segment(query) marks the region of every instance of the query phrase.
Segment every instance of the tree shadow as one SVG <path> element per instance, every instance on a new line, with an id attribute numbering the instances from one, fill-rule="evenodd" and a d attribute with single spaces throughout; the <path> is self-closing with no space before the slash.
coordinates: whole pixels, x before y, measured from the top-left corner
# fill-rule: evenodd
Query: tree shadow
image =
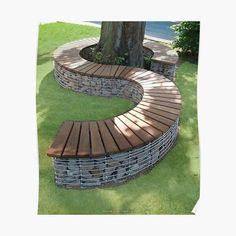
<path id="1" fill-rule="evenodd" d="M 188 61 L 190 63 L 197 65 L 198 63 L 198 55 L 189 54 L 187 53 L 183 53 L 178 51 L 179 60 L 178 61 L 178 65 L 180 65 L 185 62 Z"/>
<path id="2" fill-rule="evenodd" d="M 52 54 L 49 52 L 41 54 L 40 53 L 37 57 L 37 65 L 41 65 L 48 62 L 52 60 Z"/>

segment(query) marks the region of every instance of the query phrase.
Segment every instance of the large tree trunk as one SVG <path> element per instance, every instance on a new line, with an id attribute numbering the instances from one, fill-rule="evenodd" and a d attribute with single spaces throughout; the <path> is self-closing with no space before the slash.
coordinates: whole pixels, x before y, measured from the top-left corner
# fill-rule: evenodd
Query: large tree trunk
<path id="1" fill-rule="evenodd" d="M 95 55 L 98 51 L 102 53 L 102 63 L 115 64 L 118 57 L 125 58 L 127 59 L 127 65 L 138 67 L 143 67 L 143 43 L 145 28 L 145 22 L 102 22 L 101 33 L 100 40 L 95 50 Z"/>

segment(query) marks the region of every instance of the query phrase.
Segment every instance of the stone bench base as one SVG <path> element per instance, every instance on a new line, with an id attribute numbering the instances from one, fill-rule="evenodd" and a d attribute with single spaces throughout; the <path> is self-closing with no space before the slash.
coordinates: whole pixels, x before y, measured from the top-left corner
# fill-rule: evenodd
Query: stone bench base
<path id="1" fill-rule="evenodd" d="M 151 67 L 150 70 L 154 72 L 158 73 L 165 76 L 169 79 L 173 81 L 175 81 L 175 79 L 176 65 L 174 64 L 168 64 L 163 62 L 153 61 L 152 59 L 151 63 Z"/>
<path id="2" fill-rule="evenodd" d="M 134 149 L 130 151 L 103 157 L 95 158 L 53 158 L 55 174 L 55 182 L 57 186 L 68 188 L 82 188 L 97 187 L 105 185 L 113 185 L 125 182 L 133 177 L 150 169 L 165 155 L 175 142 L 178 132 L 178 127 L 179 117 L 168 131 L 154 141 L 140 148 Z"/>
<path id="3" fill-rule="evenodd" d="M 136 105 L 141 101 L 143 94 L 143 88 L 136 82 L 123 79 L 113 78 L 115 79 L 109 78 L 103 78 L 99 77 L 99 78 L 92 76 L 81 75 L 78 73 L 73 73 L 69 71 L 65 68 L 61 66 L 54 62 L 54 76 L 57 81 L 62 87 L 70 89 L 76 92 L 82 93 L 90 95 L 103 96 L 116 96 L 132 100 Z"/>

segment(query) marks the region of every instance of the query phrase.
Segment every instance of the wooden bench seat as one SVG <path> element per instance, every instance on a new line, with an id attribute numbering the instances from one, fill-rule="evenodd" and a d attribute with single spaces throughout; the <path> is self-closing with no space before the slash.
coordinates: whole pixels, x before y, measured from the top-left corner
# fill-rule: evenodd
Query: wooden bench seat
<path id="1" fill-rule="evenodd" d="M 152 72 L 147 74 L 145 70 L 122 66 L 101 65 L 97 66 L 96 65 L 92 68 L 104 68 L 98 72 L 91 70 L 83 73 L 88 76 L 95 75 L 99 77 L 126 79 L 138 82 L 144 89 L 143 97 L 139 104 L 133 109 L 119 116 L 108 120 L 83 122 L 75 121 L 65 121 L 61 127 L 53 143 L 49 149 L 47 155 L 54 157 L 95 157 L 113 154 L 118 152 L 122 152 L 137 148 L 154 140 L 161 136 L 163 133 L 167 131 L 180 114 L 181 104 L 180 94 L 174 83 L 161 76 L 157 76 Z M 134 73 L 138 71 L 143 73 L 134 76 Z M 142 80 L 141 74 L 145 75 L 146 80 Z M 149 82 L 149 77 L 151 78 Z"/>
<path id="2" fill-rule="evenodd" d="M 181 96 L 176 84 L 163 76 L 144 69 L 118 65 L 103 65 L 87 61 L 80 56 L 80 50 L 87 46 L 98 42 L 97 37 L 89 40 L 85 39 L 77 43 L 66 44 L 55 51 L 54 56 L 54 61 L 56 64 L 82 76 L 132 81 L 137 84 L 142 88 L 142 98 L 137 105 L 132 110 L 111 119 L 98 121 L 65 121 L 60 128 L 52 144 L 48 150 L 47 155 L 53 157 L 92 157 L 105 156 L 116 153 L 131 150 L 140 147 L 157 139 L 170 128 L 179 116 L 181 108 Z M 166 48 L 161 49 L 154 45 L 154 55 L 158 61 L 157 54 L 158 50 L 167 50 Z M 144 41 L 145 46 L 150 46 L 151 42 Z M 166 55 L 165 60 L 169 59 Z"/>
<path id="3" fill-rule="evenodd" d="M 109 76 L 112 72 L 109 67 L 105 69 L 102 65 L 94 64 L 86 60 L 80 55 L 80 51 L 84 48 L 93 45 L 97 44 L 100 38 L 88 38 L 85 39 L 69 43 L 66 44 L 56 50 L 53 55 L 54 61 L 55 61 L 62 66 L 64 66 L 69 69 L 73 69 L 80 73 L 86 73 L 89 71 L 94 74 L 97 70 L 96 76 L 100 76 L 100 73 L 104 73 L 104 76 Z M 151 63 L 151 70 L 159 73 L 163 74 L 173 81 L 175 72 L 175 67 L 177 63 L 178 59 L 178 55 L 175 50 L 174 50 L 168 46 L 156 42 L 148 39 L 144 39 L 143 46 L 152 52 Z M 122 67 L 119 68 L 121 69 L 116 72 L 118 77 L 122 71 Z M 116 67 L 112 67 L 112 69 L 116 70 Z"/>

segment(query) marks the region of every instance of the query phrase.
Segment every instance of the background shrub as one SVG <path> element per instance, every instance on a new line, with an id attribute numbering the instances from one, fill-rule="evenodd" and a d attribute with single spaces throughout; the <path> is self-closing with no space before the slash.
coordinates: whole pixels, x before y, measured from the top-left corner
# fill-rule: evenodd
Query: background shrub
<path id="1" fill-rule="evenodd" d="M 173 30 L 173 31 L 177 33 L 177 36 L 173 43 L 174 48 L 178 48 L 182 50 L 183 53 L 189 53 L 194 55 L 198 55 L 199 45 L 200 24 L 200 22 L 198 21 L 190 21 L 188 22 L 183 22 L 176 24 L 171 27 Z"/>

